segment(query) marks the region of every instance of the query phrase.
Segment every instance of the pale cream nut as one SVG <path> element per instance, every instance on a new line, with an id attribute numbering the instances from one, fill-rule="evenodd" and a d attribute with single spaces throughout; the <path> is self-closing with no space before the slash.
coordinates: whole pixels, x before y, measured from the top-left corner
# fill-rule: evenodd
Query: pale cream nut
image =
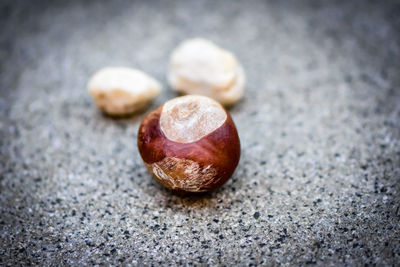
<path id="1" fill-rule="evenodd" d="M 170 60 L 168 75 L 168 80 L 170 87 L 179 92 L 186 94 L 196 94 L 208 96 L 218 101 L 224 105 L 229 105 L 235 103 L 243 96 L 245 83 L 245 74 L 242 67 L 234 55 L 230 52 L 220 48 L 213 43 L 207 40 L 199 38 L 183 41 L 172 53 Z"/>
<path id="2" fill-rule="evenodd" d="M 159 82 L 142 71 L 134 69 L 122 67 L 108 67 L 102 69 L 93 75 L 89 81 L 87 87 L 89 92 L 92 96 L 97 106 L 106 113 L 112 115 L 127 115 L 142 109 L 154 98 L 160 93 L 162 88 Z"/>

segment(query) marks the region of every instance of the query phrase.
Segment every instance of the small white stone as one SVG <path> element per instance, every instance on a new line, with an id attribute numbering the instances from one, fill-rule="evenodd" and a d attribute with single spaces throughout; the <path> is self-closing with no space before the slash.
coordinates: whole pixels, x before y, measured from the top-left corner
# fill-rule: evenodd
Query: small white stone
<path id="1" fill-rule="evenodd" d="M 182 93 L 189 94 L 198 94 L 210 97 L 225 105 L 229 105 L 235 103 L 243 96 L 245 83 L 245 74 L 242 67 L 234 55 L 230 52 L 220 48 L 213 43 L 207 40 L 199 38 L 183 41 L 172 53 L 170 60 L 168 76 L 168 82 L 173 89 Z"/>
<path id="2" fill-rule="evenodd" d="M 161 92 L 161 84 L 156 80 L 145 73 L 139 70 L 122 67 L 108 67 L 102 69 L 93 75 L 88 84 L 88 91 L 92 96 L 97 106 L 106 113 L 112 115 L 126 115 L 137 111 L 143 108 L 154 98 Z"/>

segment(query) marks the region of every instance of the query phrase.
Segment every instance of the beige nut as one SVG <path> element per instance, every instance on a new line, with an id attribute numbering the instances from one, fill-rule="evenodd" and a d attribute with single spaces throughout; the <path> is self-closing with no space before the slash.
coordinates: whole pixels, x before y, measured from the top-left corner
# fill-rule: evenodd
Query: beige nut
<path id="1" fill-rule="evenodd" d="M 220 48 L 213 43 L 207 40 L 199 38 L 183 41 L 173 52 L 170 59 L 168 75 L 168 80 L 170 87 L 179 92 L 186 94 L 198 94 L 210 97 L 218 101 L 224 105 L 229 105 L 235 103 L 243 96 L 245 83 L 245 74 L 242 67 L 234 55 L 230 52 Z"/>
<path id="2" fill-rule="evenodd" d="M 161 84 L 156 80 L 145 73 L 139 70 L 122 67 L 108 67 L 102 69 L 93 75 L 89 81 L 87 87 L 89 92 L 92 96 L 96 104 L 101 110 L 110 115 L 120 116 L 130 114 L 142 109 L 154 98 L 161 92 Z"/>

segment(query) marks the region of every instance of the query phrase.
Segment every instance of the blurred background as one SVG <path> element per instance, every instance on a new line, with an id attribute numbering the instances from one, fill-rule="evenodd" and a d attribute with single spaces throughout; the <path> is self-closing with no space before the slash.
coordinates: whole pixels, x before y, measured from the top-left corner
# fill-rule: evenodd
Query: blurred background
<path id="1" fill-rule="evenodd" d="M 0 265 L 92 265 L 96 264 L 193 265 L 268 265 L 279 264 L 358 265 L 362 264 L 395 265 L 400 261 L 400 182 L 400 5 L 398 1 L 117 1 L 0 1 Z M 182 41 L 194 37 L 203 37 L 234 53 L 243 65 L 247 76 L 245 98 L 230 109 L 242 142 L 241 161 L 232 179 L 220 189 L 201 197 L 181 197 L 172 194 L 154 182 L 143 165 L 136 147 L 137 129 L 145 114 L 176 95 L 166 84 L 166 74 L 170 52 Z M 86 90 L 87 79 L 104 66 L 123 66 L 141 69 L 163 82 L 164 90 L 148 110 L 127 119 L 110 119 L 98 111 Z"/>

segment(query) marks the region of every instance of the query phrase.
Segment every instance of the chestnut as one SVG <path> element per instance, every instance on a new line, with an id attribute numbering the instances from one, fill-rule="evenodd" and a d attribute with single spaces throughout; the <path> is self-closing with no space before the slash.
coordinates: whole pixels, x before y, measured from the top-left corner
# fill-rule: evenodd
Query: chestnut
<path id="1" fill-rule="evenodd" d="M 187 95 L 170 100 L 146 116 L 139 127 L 138 138 L 138 148 L 145 165 L 154 178 L 165 187 L 179 193 L 197 193 L 210 191 L 223 185 L 232 175 L 238 164 L 240 157 L 240 140 L 234 122 L 226 110 L 216 101 L 208 97 L 196 95 Z"/>

